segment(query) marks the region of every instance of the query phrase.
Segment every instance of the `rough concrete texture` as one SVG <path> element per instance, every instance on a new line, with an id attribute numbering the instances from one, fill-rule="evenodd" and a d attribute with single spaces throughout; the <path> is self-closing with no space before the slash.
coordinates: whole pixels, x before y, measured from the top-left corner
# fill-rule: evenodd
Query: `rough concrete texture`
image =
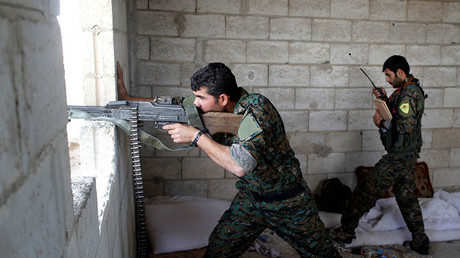
<path id="1" fill-rule="evenodd" d="M 131 41 L 134 54 L 132 92 L 149 96 L 168 95 L 190 96 L 188 76 L 208 62 L 223 62 L 233 70 L 239 85 L 253 92 L 259 92 L 270 98 L 282 115 L 293 147 L 302 162 L 302 170 L 311 187 L 315 190 L 322 180 L 333 177 L 340 177 L 352 188 L 356 183 L 353 172 L 356 165 L 374 165 L 384 152 L 371 118 L 374 112 L 370 83 L 358 68 L 363 66 L 377 86 L 384 86 L 388 93 L 393 91 L 385 82 L 381 67 L 386 58 L 395 54 L 404 55 L 408 59 L 415 77 L 419 78 L 428 95 L 423 123 L 424 146 L 421 157 L 428 162 L 434 185 L 440 188 L 458 184 L 452 177 L 460 172 L 459 163 L 454 161 L 460 146 L 458 134 L 460 117 L 458 108 L 460 57 L 460 3 L 453 1 L 405 1 L 335 0 L 219 1 L 202 0 L 194 1 L 155 1 L 137 0 L 135 7 Z M 221 196 L 220 188 L 210 187 L 219 179 L 219 185 L 228 184 L 224 189 L 229 189 L 234 183 L 235 177 L 225 177 L 220 169 L 208 162 L 201 162 L 208 157 L 199 151 L 169 154 L 156 151 L 144 156 L 150 164 L 165 157 L 174 157 L 183 160 L 174 166 L 166 166 L 160 177 L 157 168 L 154 172 L 156 183 L 164 181 L 168 188 L 168 193 L 184 193 L 184 189 L 171 187 L 184 179 L 188 186 L 187 195 L 203 194 L 203 181 L 207 188 L 207 196 Z M 196 179 L 196 187 L 190 187 L 191 181 Z"/>

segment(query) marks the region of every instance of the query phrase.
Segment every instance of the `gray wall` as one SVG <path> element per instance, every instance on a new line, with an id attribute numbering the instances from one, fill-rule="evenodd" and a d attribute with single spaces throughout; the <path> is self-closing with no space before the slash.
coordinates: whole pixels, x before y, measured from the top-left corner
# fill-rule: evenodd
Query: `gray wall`
<path id="1" fill-rule="evenodd" d="M 121 158 L 98 164 L 98 168 L 105 166 L 107 174 L 99 174 L 100 171 L 89 171 L 90 177 L 71 178 L 67 136 L 66 90 L 60 29 L 57 18 L 60 9 L 59 0 L 0 0 L 0 76 L 2 83 L 0 90 L 0 204 L 0 248 L 2 256 L 11 257 L 135 257 L 134 211 L 128 147 L 125 136 L 116 133 L 112 125 L 103 126 L 99 132 L 111 132 L 110 142 L 117 151 L 111 156 Z M 93 5 L 103 2 L 80 0 L 84 10 L 95 19 L 83 25 L 91 40 L 91 29 L 96 25 L 102 29 L 104 51 L 100 55 L 104 68 L 99 76 L 95 76 L 93 51 L 83 51 L 87 76 L 83 75 L 86 88 L 94 88 L 97 80 L 104 81 L 100 88 L 102 96 L 88 95 L 99 98 L 116 97 L 115 60 L 119 60 L 128 67 L 126 0 L 103 1 L 104 10 Z M 102 147 L 99 152 L 107 151 Z"/>
<path id="2" fill-rule="evenodd" d="M 413 74 L 419 79 L 429 96 L 423 121 L 424 147 L 420 157 L 429 165 L 433 185 L 438 188 L 460 185 L 460 79 L 460 3 L 451 1 L 349 0 L 274 0 L 270 1 L 250 0 L 219 0 L 173 1 L 137 0 L 131 18 L 132 79 L 131 94 L 141 96 L 190 96 L 189 78 L 197 69 L 210 62 L 223 62 L 232 69 L 240 85 L 253 92 L 259 92 L 270 98 L 282 115 L 291 143 L 301 164 L 304 175 L 313 191 L 324 179 L 337 177 L 352 188 L 356 183 L 354 169 L 360 165 L 373 166 L 384 152 L 372 121 L 374 111 L 369 80 L 358 69 L 363 66 L 378 86 L 385 86 L 388 92 L 393 92 L 386 84 L 380 68 L 387 57 L 396 54 L 405 55 L 411 65 Z M 179 194 L 207 196 L 212 198 L 231 199 L 235 193 L 234 177 L 216 165 L 199 150 L 175 153 L 143 150 L 143 163 L 148 195 Z"/>

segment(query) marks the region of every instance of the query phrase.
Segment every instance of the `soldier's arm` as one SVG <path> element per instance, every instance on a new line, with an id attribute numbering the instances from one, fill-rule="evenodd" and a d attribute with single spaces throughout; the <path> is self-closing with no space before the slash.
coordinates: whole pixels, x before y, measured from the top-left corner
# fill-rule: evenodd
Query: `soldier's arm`
<path id="1" fill-rule="evenodd" d="M 401 134 L 411 133 L 417 125 L 417 112 L 419 112 L 417 109 L 418 96 L 416 91 L 411 91 L 401 101 L 396 108 L 398 118 L 395 123 L 396 129 Z"/>

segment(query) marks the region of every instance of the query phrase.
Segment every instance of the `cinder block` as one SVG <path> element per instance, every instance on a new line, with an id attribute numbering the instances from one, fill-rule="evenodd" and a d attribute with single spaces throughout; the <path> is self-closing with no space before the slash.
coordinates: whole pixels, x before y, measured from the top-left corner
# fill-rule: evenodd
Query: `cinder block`
<path id="1" fill-rule="evenodd" d="M 456 86 L 457 74 L 456 75 L 457 70 L 456 67 L 425 67 L 422 73 L 430 76 L 424 76 L 423 83 L 422 85 L 425 87 L 447 87 L 451 86 L 454 87 Z M 437 74 L 436 78 L 432 78 L 435 76 L 431 76 L 429 75 Z"/>
<path id="2" fill-rule="evenodd" d="M 302 174 L 302 176 L 304 179 L 307 172 L 307 155 L 303 154 L 298 155 L 296 154 L 295 156 L 298 160 L 300 164 L 300 166 L 299 164 Z"/>
<path id="3" fill-rule="evenodd" d="M 175 0 L 171 1 L 155 0 L 149 0 L 149 9 L 165 11 L 169 11 L 188 12 L 195 12 L 196 7 L 196 3 L 195 1 L 185 0 Z"/>
<path id="4" fill-rule="evenodd" d="M 428 109 L 424 111 L 423 126 L 425 128 L 448 128 L 452 127 L 453 123 L 453 110 L 451 109 Z"/>
<path id="5" fill-rule="evenodd" d="M 460 100 L 459 102 L 460 94 L 460 88 L 447 88 L 445 89 L 444 90 L 444 106 L 447 107 L 460 107 Z"/>
<path id="6" fill-rule="evenodd" d="M 345 153 L 331 153 L 326 156 L 321 156 L 317 154 L 308 154 L 308 174 L 321 174 L 340 173 L 345 172 Z"/>
<path id="7" fill-rule="evenodd" d="M 411 44 L 424 44 L 426 40 L 427 31 L 427 27 L 425 24 L 403 23 L 397 23 L 393 22 L 390 28 L 390 43 Z"/>
<path id="8" fill-rule="evenodd" d="M 423 129 L 423 119 L 422 122 L 422 136 L 423 142 L 422 149 L 425 149 L 432 148 L 433 130 L 437 130 L 435 129 Z"/>
<path id="9" fill-rule="evenodd" d="M 281 111 L 280 114 L 282 118 L 287 132 L 307 132 L 308 130 L 308 112 L 302 111 Z"/>
<path id="10" fill-rule="evenodd" d="M 305 176 L 304 174 L 304 177 L 307 182 L 307 184 L 310 189 L 313 193 L 318 193 L 320 190 L 324 180 L 326 180 L 328 175 L 326 174 L 309 174 L 307 172 Z"/>
<path id="11" fill-rule="evenodd" d="M 258 88 L 254 90 L 267 97 L 273 104 L 277 109 L 279 111 L 289 109 L 294 109 L 294 100 L 295 96 L 294 93 L 294 89 L 288 88 Z"/>
<path id="12" fill-rule="evenodd" d="M 139 84 L 162 85 L 180 85 L 180 64 L 151 63 L 153 62 L 139 62 L 138 65 L 138 72 L 137 76 Z"/>
<path id="13" fill-rule="evenodd" d="M 269 19 L 264 17 L 244 16 L 228 16 L 226 19 L 226 37 L 229 38 L 259 39 L 268 39 L 269 33 Z"/>
<path id="14" fill-rule="evenodd" d="M 460 27 L 459 25 L 449 24 L 428 24 L 427 34 L 427 38 L 426 43 L 433 44 L 459 44 L 460 42 Z"/>
<path id="15" fill-rule="evenodd" d="M 390 56 L 395 55 L 400 55 L 405 56 L 405 46 L 403 45 L 377 45 L 371 44 L 369 47 L 369 56 L 368 61 L 370 65 L 376 65 L 380 66 L 380 70 L 381 72 L 381 68 L 384 63 Z"/>
<path id="16" fill-rule="evenodd" d="M 458 176 L 460 172 L 460 168 L 456 167 L 457 168 L 450 168 L 434 169 L 433 172 L 433 179 L 432 181 L 433 187 L 441 187 L 456 186 L 460 185 L 460 177 Z"/>
<path id="17" fill-rule="evenodd" d="M 341 20 L 321 19 L 313 19 L 312 24 L 312 40 L 317 41 L 351 41 L 351 35 L 352 21 Z"/>
<path id="18" fill-rule="evenodd" d="M 223 0 L 219 1 L 211 0 L 198 0 L 197 3 L 197 12 L 202 13 L 223 13 L 236 14 L 240 13 L 241 7 L 241 3 L 243 3 L 239 0 Z"/>
<path id="19" fill-rule="evenodd" d="M 171 38 L 151 38 L 151 59 L 155 61 L 187 61 L 191 62 L 195 59 L 196 51 L 196 41 L 193 39 Z"/>
<path id="20" fill-rule="evenodd" d="M 407 1 L 395 0 L 386 0 L 384 1 L 370 1 L 370 20 L 381 20 L 402 21 L 406 21 L 406 9 Z"/>
<path id="21" fill-rule="evenodd" d="M 289 0 L 289 16 L 293 16 L 314 17 L 330 17 L 330 0 Z"/>
<path id="22" fill-rule="evenodd" d="M 335 18 L 358 19 L 369 19 L 369 0 L 331 0 L 331 18 Z"/>
<path id="23" fill-rule="evenodd" d="M 299 18 L 270 18 L 270 39 L 275 40 L 273 39 L 286 40 L 311 40 L 311 19 Z"/>
<path id="24" fill-rule="evenodd" d="M 146 35 L 169 36 L 179 36 L 179 28 L 178 19 L 179 15 L 175 13 L 156 12 L 146 11 L 137 11 L 136 16 L 135 29 L 138 35 Z"/>
<path id="25" fill-rule="evenodd" d="M 370 93 L 368 88 L 361 88 L 357 89 L 336 89 L 335 104 L 335 109 L 361 109 L 363 110 L 371 108 L 373 104 L 372 101 L 373 97 Z"/>
<path id="26" fill-rule="evenodd" d="M 349 111 L 348 118 L 348 130 L 372 130 L 377 128 L 374 124 L 373 120 L 373 116 L 375 113 L 375 109 L 370 109 L 368 110 L 355 110 Z"/>
<path id="27" fill-rule="evenodd" d="M 288 42 L 278 41 L 251 41 L 247 43 L 247 62 L 256 63 L 288 63 Z"/>
<path id="28" fill-rule="evenodd" d="M 367 89 L 372 95 L 372 90 L 373 86 L 369 80 L 362 72 L 360 69 L 361 67 L 371 79 L 377 87 L 384 87 L 388 95 L 393 91 L 393 88 L 386 82 L 384 73 L 382 71 L 383 61 L 381 65 L 372 66 L 350 67 L 350 79 L 349 86 L 354 87 L 363 87 Z"/>
<path id="29" fill-rule="evenodd" d="M 170 181 L 165 181 L 165 195 L 173 195 L 192 196 L 196 196 L 207 197 L 208 189 L 208 184 L 206 180 L 182 180 L 180 181 L 174 180 Z"/>
<path id="30" fill-rule="evenodd" d="M 140 160 L 143 172 L 143 178 L 146 180 L 153 180 L 154 178 L 171 179 L 181 179 L 181 168 L 182 162 L 181 158 L 144 158 Z"/>
<path id="31" fill-rule="evenodd" d="M 460 65 L 460 46 L 441 46 L 441 65 Z"/>
<path id="32" fill-rule="evenodd" d="M 354 172 L 357 166 L 373 166 L 379 161 L 382 156 L 383 153 L 378 151 L 367 151 L 365 152 L 354 152 L 346 153 L 345 160 L 345 171 L 348 172 Z"/>
<path id="33" fill-rule="evenodd" d="M 432 22 L 439 22 L 442 20 L 443 2 L 435 1 L 408 1 L 407 10 L 407 21 Z"/>
<path id="34" fill-rule="evenodd" d="M 295 103 L 295 108 L 298 109 L 316 110 L 321 109 L 334 109 L 334 104 L 335 90 L 331 88 L 332 89 L 314 88 L 300 88 L 296 90 Z"/>
<path id="35" fill-rule="evenodd" d="M 329 48 L 330 48 L 329 44 L 323 43 L 315 43 L 293 42 L 295 43 L 290 43 L 289 48 L 289 63 L 294 64 L 325 64 L 330 62 L 329 53 Z"/>
<path id="36" fill-rule="evenodd" d="M 372 21 L 355 21 L 352 26 L 352 42 L 379 43 L 388 43 L 390 36 L 390 23 L 386 22 Z"/>
<path id="37" fill-rule="evenodd" d="M 212 40 L 207 42 L 205 48 L 204 59 L 207 63 L 214 62 L 222 62 L 222 60 L 229 62 L 244 63 L 246 60 L 246 45 L 244 41 L 232 40 Z"/>
<path id="38" fill-rule="evenodd" d="M 180 76 L 181 86 L 189 90 L 189 92 L 186 92 L 185 95 L 178 95 L 181 96 L 188 96 L 192 95 L 192 91 L 190 89 L 191 84 L 191 80 L 190 80 L 193 74 L 203 67 L 201 64 L 191 63 L 185 63 L 181 64 L 180 72 Z M 174 94 L 177 95 L 177 94 L 178 93 Z"/>
<path id="39" fill-rule="evenodd" d="M 311 111 L 309 119 L 310 123 L 309 124 L 309 131 L 326 131 L 347 130 L 347 111 L 341 111 L 337 110 L 335 111 Z"/>
<path id="40" fill-rule="evenodd" d="M 144 193 L 146 198 L 150 198 L 156 196 L 161 196 L 165 194 L 164 191 L 164 185 L 163 181 L 153 181 L 143 180 L 144 186 Z"/>
<path id="41" fill-rule="evenodd" d="M 266 1 L 254 0 L 247 0 L 247 14 L 266 15 L 272 15 L 277 16 L 275 15 L 286 16 L 288 13 L 288 0 L 270 0 Z"/>
<path id="42" fill-rule="evenodd" d="M 365 151 L 378 151 L 382 152 L 384 151 L 384 147 L 380 139 L 380 135 L 378 130 L 376 126 L 374 130 L 370 130 L 362 131 L 362 150 Z"/>
<path id="43" fill-rule="evenodd" d="M 330 44 L 331 65 L 344 64 L 367 64 L 368 62 L 369 44 Z"/>
<path id="44" fill-rule="evenodd" d="M 455 148 L 459 146 L 460 146 L 460 128 L 448 128 L 446 129 L 441 129 L 433 130 L 432 147 L 433 148 L 437 149 L 444 148 Z"/>
<path id="45" fill-rule="evenodd" d="M 422 83 L 422 87 L 424 90 L 427 95 L 428 93 L 428 97 L 429 98 L 425 99 L 425 108 L 441 108 L 443 107 L 444 91 L 443 89 L 435 88 L 436 89 L 431 88 L 427 88 L 423 87 L 423 80 Z"/>
<path id="46" fill-rule="evenodd" d="M 460 148 L 454 148 L 450 150 L 450 161 L 449 166 L 452 167 L 460 167 Z"/>
<path id="47" fill-rule="evenodd" d="M 224 169 L 218 165 L 213 161 L 209 158 L 184 158 L 182 165 L 182 179 L 198 179 L 219 178 L 224 178 Z"/>
<path id="48" fill-rule="evenodd" d="M 185 20 L 181 29 L 181 36 L 186 37 L 195 37 L 199 38 L 203 37 L 214 38 L 221 38 L 225 37 L 225 16 L 221 15 L 184 15 Z"/>
<path id="49" fill-rule="evenodd" d="M 243 87 L 246 86 L 268 86 L 268 65 L 246 64 L 237 64 L 233 66 L 232 71 L 236 78 L 238 85 Z"/>
<path id="50" fill-rule="evenodd" d="M 291 65 L 269 65 L 269 86 L 273 87 L 274 86 L 308 86 L 310 68 L 309 66 Z"/>
<path id="51" fill-rule="evenodd" d="M 232 179 L 225 179 L 209 180 L 208 185 L 208 198 L 232 201 L 235 196 L 239 190 L 235 187 L 235 183 L 239 180 L 235 178 Z"/>
<path id="52" fill-rule="evenodd" d="M 311 66 L 311 78 L 310 85 L 313 87 L 339 87 L 348 86 L 349 80 L 349 66 L 333 66 L 329 64 L 323 64 L 321 65 Z"/>
<path id="53" fill-rule="evenodd" d="M 142 59 L 147 60 L 150 58 L 150 40 L 148 37 L 142 36 L 137 36 L 139 37 L 135 37 L 135 44 L 136 42 L 135 49 L 135 54 L 137 59 L 142 60 Z"/>
<path id="54" fill-rule="evenodd" d="M 361 147 L 362 143 L 361 138 L 361 133 L 358 131 L 349 132 L 351 131 L 347 131 L 345 132 L 332 132 L 325 135 L 325 144 L 332 148 L 332 152 L 336 153 L 349 152 L 357 151 L 361 151 Z"/>
<path id="55" fill-rule="evenodd" d="M 420 154 L 420 160 L 422 160 L 426 162 L 430 168 L 444 168 L 449 167 L 450 153 L 451 152 L 447 149 L 424 149 Z"/>
<path id="56" fill-rule="evenodd" d="M 454 119 L 453 126 L 456 127 L 460 127 L 460 110 L 456 109 L 458 110 L 454 110 Z"/>
<path id="57" fill-rule="evenodd" d="M 135 0 L 135 7 L 137 10 L 142 9 L 148 9 L 148 1 L 150 0 Z"/>
<path id="58" fill-rule="evenodd" d="M 406 56 L 405 56 L 411 66 L 420 65 L 439 65 L 440 63 L 440 46 L 432 45 L 410 45 L 406 47 Z"/>
<path id="59" fill-rule="evenodd" d="M 444 2 L 443 9 L 443 22 L 459 23 L 460 21 L 460 16 L 458 15 L 460 12 L 460 2 Z"/>
<path id="60" fill-rule="evenodd" d="M 297 155 L 301 154 L 305 154 L 314 153 L 316 149 L 321 149 L 322 146 L 324 146 L 324 134 L 323 132 L 319 133 L 309 132 L 311 133 L 302 133 L 294 134 L 289 137 L 289 141 L 291 146 Z"/>

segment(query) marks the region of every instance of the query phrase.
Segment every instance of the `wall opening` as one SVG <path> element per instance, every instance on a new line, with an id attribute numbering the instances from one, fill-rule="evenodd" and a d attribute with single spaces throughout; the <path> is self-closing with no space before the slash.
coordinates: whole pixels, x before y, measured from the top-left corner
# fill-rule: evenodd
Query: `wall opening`
<path id="1" fill-rule="evenodd" d="M 58 20 L 61 27 L 67 101 L 67 105 L 89 105 L 94 106 L 105 105 L 106 100 L 115 100 L 114 51 L 107 51 L 113 48 L 113 24 L 105 22 L 112 20 L 112 7 L 105 5 L 102 9 L 100 1 L 70 1 L 60 0 L 61 11 Z M 99 222 L 102 222 L 105 208 L 108 202 L 109 194 L 117 167 L 115 131 L 115 127 L 110 123 L 89 121 L 78 119 L 72 119 L 67 126 L 69 154 L 71 166 L 71 178 L 73 182 L 89 176 L 95 178 L 97 195 Z"/>

